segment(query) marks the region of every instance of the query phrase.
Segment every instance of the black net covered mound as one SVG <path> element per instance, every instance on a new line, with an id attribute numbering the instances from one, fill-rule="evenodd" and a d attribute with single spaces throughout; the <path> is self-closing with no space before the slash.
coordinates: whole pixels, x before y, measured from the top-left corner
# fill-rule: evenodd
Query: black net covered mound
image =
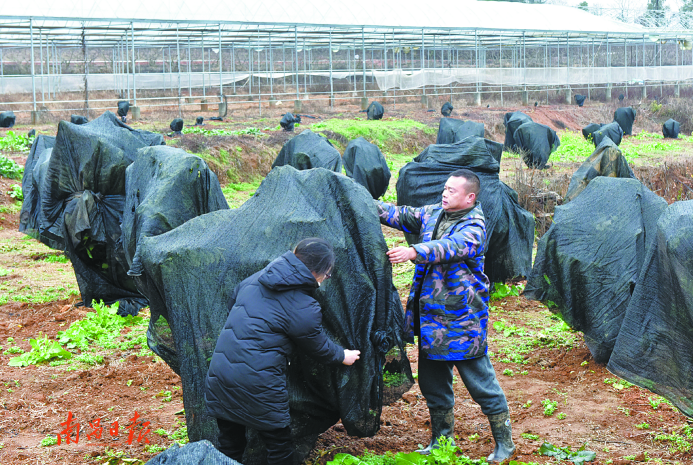
<path id="1" fill-rule="evenodd" d="M 0 127 L 3 128 L 11 128 L 15 125 L 16 119 L 16 117 L 13 111 L 3 111 L 5 112 L 0 112 Z"/>
<path id="2" fill-rule="evenodd" d="M 591 123 L 582 129 L 582 131 L 583 137 L 587 140 L 593 139 L 593 133 L 597 131 L 603 127 L 604 125 L 600 123 Z"/>
<path id="3" fill-rule="evenodd" d="M 148 461 L 145 465 L 242 465 L 217 450 L 213 444 L 206 440 L 202 440 L 181 446 L 176 442 L 165 451 L 157 455 Z"/>
<path id="4" fill-rule="evenodd" d="M 411 162 L 406 164 L 400 171 L 397 183 L 397 204 L 415 207 L 440 203 L 444 184 L 452 172 L 461 168 L 468 168 L 479 176 L 481 184 L 479 197 L 486 220 L 487 235 L 489 239 L 484 271 L 492 282 L 503 282 L 508 279 L 527 275 L 531 269 L 531 255 L 534 238 L 534 216 L 518 204 L 517 192 L 499 180 L 500 165 L 496 158 L 500 159 L 501 144 L 482 138 L 472 136 L 456 144 L 442 145 L 431 145 Z M 418 242 L 418 236 L 405 233 L 408 243 L 412 244 Z"/>
<path id="5" fill-rule="evenodd" d="M 436 141 L 436 144 L 452 144 L 460 141 L 469 136 L 475 136 L 483 138 L 485 131 L 483 123 L 471 121 L 466 121 L 450 118 L 442 118 L 439 124 L 439 128 Z"/>
<path id="6" fill-rule="evenodd" d="M 527 122 L 532 122 L 531 117 L 521 112 L 509 112 L 504 115 L 505 136 L 504 147 L 503 149 L 509 151 L 518 151 L 514 137 L 515 131 L 523 124 Z"/>
<path id="7" fill-rule="evenodd" d="M 545 125 L 533 122 L 526 122 L 519 126 L 515 132 L 513 138 L 518 151 L 522 154 L 524 163 L 530 168 L 545 169 L 550 156 L 560 145 L 560 141 L 555 131 L 549 127 Z"/>
<path id="8" fill-rule="evenodd" d="M 76 124 L 79 125 L 88 123 L 88 118 L 84 116 L 80 115 L 73 115 L 75 114 L 71 115 L 70 121 L 72 124 Z"/>
<path id="9" fill-rule="evenodd" d="M 666 201 L 650 191 L 636 179 L 604 177 L 600 176 L 593 179 L 580 194 L 567 204 L 556 207 L 553 224 L 544 236 L 540 239 L 533 269 L 528 277 L 524 296 L 544 302 L 553 312 L 561 314 L 565 322 L 575 329 L 583 332 L 585 341 L 598 364 L 608 362 L 634 287 L 638 278 L 648 245 L 654 239 L 657 219 L 666 206 Z"/>
<path id="10" fill-rule="evenodd" d="M 619 148 L 609 138 L 605 138 L 603 141 L 571 177 L 567 192 L 564 198 L 564 203 L 573 200 L 596 176 L 601 176 L 625 178 L 636 178 Z"/>
<path id="11" fill-rule="evenodd" d="M 330 337 L 344 347 L 361 350 L 361 358 L 353 367 L 322 366 L 304 353 L 296 352 L 290 359 L 288 379 L 293 434 L 300 460 L 311 449 L 317 436 L 340 419 L 350 435 L 369 436 L 378 432 L 382 405 L 395 400 L 412 385 L 411 372 L 402 341 L 403 311 L 398 294 L 392 283 L 392 269 L 386 255 L 387 248 L 372 197 L 367 191 L 347 177 L 322 169 L 299 171 L 289 166 L 273 169 L 250 200 L 237 209 L 212 212 L 193 219 L 167 233 L 142 239 L 140 248 L 152 316 L 148 336 L 149 344 L 182 378 L 188 434 L 192 442 L 204 439 L 217 443 L 217 421 L 207 415 L 203 393 L 208 364 L 228 313 L 228 300 L 236 285 L 294 246 L 303 238 L 313 236 L 326 238 L 335 248 L 336 264 L 332 276 L 314 293 L 323 310 L 323 326 Z M 263 463 L 263 451 L 256 437 L 250 443 L 243 463 Z"/>
<path id="12" fill-rule="evenodd" d="M 26 162 L 22 183 L 22 188 L 24 200 L 22 204 L 20 215 L 19 231 L 24 233 L 40 241 L 49 247 L 54 249 L 63 250 L 65 246 L 62 233 L 62 216 L 54 222 L 47 222 L 41 208 L 41 194 L 43 185 L 56 138 L 52 136 L 39 135 L 35 138 Z"/>
<path id="13" fill-rule="evenodd" d="M 323 168 L 340 173 L 342 170 L 342 159 L 340 154 L 324 136 L 314 133 L 311 130 L 307 129 L 285 143 L 280 152 L 273 163 L 272 168 L 280 166 L 289 165 L 299 170 L 304 170 L 314 168 Z"/>
<path id="14" fill-rule="evenodd" d="M 606 369 L 620 377 L 663 396 L 669 400 L 688 417 L 693 417 L 693 360 L 691 356 L 693 350 L 693 201 L 683 201 L 668 206 L 657 222 L 652 243 L 645 258 L 641 272 L 628 307 L 612 354 Z"/>
<path id="15" fill-rule="evenodd" d="M 583 107 L 584 103 L 587 98 L 587 96 L 579 94 L 576 94 L 575 97 L 576 104 L 580 107 Z"/>
<path id="16" fill-rule="evenodd" d="M 118 109 L 117 110 L 117 115 L 121 117 L 126 117 L 129 111 L 130 107 L 129 102 L 125 101 L 119 101 L 117 104 Z"/>
<path id="17" fill-rule="evenodd" d="M 379 148 L 375 145 L 367 141 L 362 136 L 348 143 L 343 156 L 343 161 L 346 175 L 365 187 L 374 199 L 380 198 L 386 192 L 391 177 L 391 173 L 386 160 Z"/>
<path id="18" fill-rule="evenodd" d="M 181 149 L 163 146 L 141 148 L 134 163 L 127 167 L 125 189 L 127 193 L 122 221 L 122 241 L 129 276 L 141 276 L 143 269 L 140 252 L 140 245 L 143 238 L 159 235 L 177 227 L 195 217 L 214 211 L 229 208 L 216 176 L 202 159 Z"/>
<path id="19" fill-rule="evenodd" d="M 301 118 L 299 114 L 295 116 L 292 113 L 288 112 L 283 115 L 280 121 L 280 125 L 284 131 L 293 132 L 296 124 L 301 122 Z"/>
<path id="20" fill-rule="evenodd" d="M 441 110 L 441 114 L 445 117 L 449 117 L 454 109 L 451 103 L 452 102 L 446 102 L 442 105 Z"/>
<path id="21" fill-rule="evenodd" d="M 164 144 L 162 135 L 132 129 L 117 119 L 113 113 L 107 112 L 88 124 L 76 125 L 61 120 L 40 193 L 42 214 L 47 230 L 62 222 L 62 235 L 66 253 L 73 265 L 83 301 L 89 306 L 93 300 L 103 300 L 107 303 L 120 302 L 119 314 L 136 314 L 147 302 L 137 291 L 134 281 L 128 276 L 121 242 L 121 227 L 125 198 L 125 169 L 137 158 L 137 150 L 143 147 Z"/>
<path id="22" fill-rule="evenodd" d="M 616 122 L 612 122 L 603 126 L 592 133 L 592 139 L 595 147 L 601 145 L 604 140 L 608 138 L 616 145 L 620 145 L 624 134 L 622 129 L 620 125 Z"/>
<path id="23" fill-rule="evenodd" d="M 665 138 L 678 138 L 680 131 L 680 123 L 673 119 L 668 119 L 663 125 L 662 131 Z"/>
<path id="24" fill-rule="evenodd" d="M 383 118 L 384 112 L 384 107 L 376 101 L 371 102 L 366 111 L 368 120 L 379 120 Z"/>
<path id="25" fill-rule="evenodd" d="M 616 109 L 614 115 L 614 122 L 617 122 L 623 131 L 624 135 L 632 135 L 632 129 L 633 123 L 636 117 L 636 110 L 631 107 L 623 107 Z"/>

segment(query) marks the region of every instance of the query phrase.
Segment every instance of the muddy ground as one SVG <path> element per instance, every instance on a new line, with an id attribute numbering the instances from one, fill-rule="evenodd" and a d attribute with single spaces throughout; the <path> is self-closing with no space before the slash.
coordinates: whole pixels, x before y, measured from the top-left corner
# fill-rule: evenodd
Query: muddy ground
<path id="1" fill-rule="evenodd" d="M 180 378 L 160 359 L 145 352 L 147 348 L 138 346 L 126 351 L 115 350 L 95 365 L 9 367 L 8 360 L 16 355 L 2 353 L 14 345 L 30 351 L 28 339 L 43 335 L 54 338 L 72 322 L 84 317 L 87 310 L 76 305 L 81 297 L 68 294 L 68 298 L 35 305 L 11 301 L 0 308 L 0 449 L 1 464 L 135 463 L 146 460 L 184 434 L 184 419 Z M 509 341 L 501 332 L 490 329 L 489 344 L 498 378 L 508 398 L 519 461 L 556 464 L 556 460 L 536 454 L 542 441 L 575 449 L 583 445 L 597 454 L 596 464 L 620 464 L 649 461 L 657 463 L 693 463 L 693 454 L 681 443 L 655 439 L 657 435 L 681 432 L 687 418 L 649 391 L 622 383 L 593 360 L 579 333 L 561 332 L 548 344 L 535 348 L 521 363 L 503 362 Z M 426 405 L 416 384 L 399 402 L 383 408 L 380 431 L 372 438 L 349 437 L 339 422 L 321 436 L 308 461 L 322 464 L 340 451 L 360 455 L 366 449 L 379 453 L 412 450 L 430 440 L 430 427 Z M 517 109 L 527 111 L 535 120 L 558 129 L 578 129 L 589 122 L 602 120 L 614 110 L 601 104 L 582 108 L 564 106 L 532 108 L 459 108 L 456 116 L 485 122 L 490 138 L 502 139 L 502 114 Z M 69 263 L 46 264 L 42 259 L 54 252 L 33 244 L 4 255 L 0 267 L 0 280 L 21 284 L 29 290 L 55 285 L 57 280 L 69 289 L 75 282 Z M 462 452 L 472 458 L 486 457 L 492 450 L 490 430 L 483 414 L 467 393 L 460 381 L 454 385 L 457 396 L 455 436 Z M 543 305 L 515 296 L 492 302 L 491 322 L 502 321 L 504 325 L 540 331 L 558 324 Z M 6 192 L 17 182 L 0 178 L 0 248 L 27 242 L 17 230 L 19 213 Z M 83 429 L 78 443 L 41 446 L 41 440 L 59 433 L 70 412 Z M 398 110 L 386 113 L 387 117 L 409 117 L 437 127 L 438 115 L 413 106 L 398 105 Z M 151 425 L 140 440 L 137 428 L 132 443 L 128 445 L 128 426 L 136 412 Z M 134 127 L 165 128 L 166 117 L 144 114 L 144 121 Z M 241 127 L 254 111 L 250 108 L 236 111 L 227 127 Z M 636 121 L 635 130 L 657 131 L 657 118 L 644 117 Z M 557 403 L 557 411 L 548 417 L 541 402 L 547 399 Z M 283 141 L 279 138 L 272 144 L 262 143 L 258 151 L 277 151 Z M 97 420 L 104 429 L 101 438 L 87 438 Z M 339 117 L 353 117 L 359 108 L 345 105 Z M 401 237 L 389 230 L 384 232 L 390 241 L 402 241 Z M 414 348 L 408 350 L 415 373 L 417 356 Z M 37 128 L 54 135 L 55 123 Z M 12 153 L 10 157 L 23 164 L 26 155 Z M 113 436 L 109 430 L 116 420 L 119 427 Z M 406 299 L 406 286 L 399 287 L 401 297 Z M 325 118 L 338 115 L 336 111 L 319 115 Z M 272 125 L 285 110 L 278 109 Z"/>

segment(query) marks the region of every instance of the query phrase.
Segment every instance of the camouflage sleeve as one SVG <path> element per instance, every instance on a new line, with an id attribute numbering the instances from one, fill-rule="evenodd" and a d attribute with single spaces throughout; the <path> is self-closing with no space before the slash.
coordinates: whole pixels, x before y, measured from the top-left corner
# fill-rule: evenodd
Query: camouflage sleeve
<path id="1" fill-rule="evenodd" d="M 432 264 L 441 263 L 459 262 L 469 258 L 474 258 L 484 253 L 484 247 L 486 240 L 486 234 L 485 227 L 481 224 L 473 223 L 443 239 L 417 244 L 412 246 L 418 254 L 414 261 L 417 264 L 424 263 L 428 263 Z"/>
<path id="2" fill-rule="evenodd" d="M 381 224 L 412 234 L 419 234 L 422 226 L 424 212 L 424 208 L 418 208 L 403 206 L 398 206 L 375 200 L 377 211 Z"/>

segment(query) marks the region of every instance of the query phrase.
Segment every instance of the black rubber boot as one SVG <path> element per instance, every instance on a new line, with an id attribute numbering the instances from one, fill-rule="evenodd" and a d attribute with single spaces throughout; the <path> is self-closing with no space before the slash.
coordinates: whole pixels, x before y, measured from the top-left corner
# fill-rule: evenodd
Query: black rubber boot
<path id="1" fill-rule="evenodd" d="M 423 455 L 429 455 L 433 449 L 439 448 L 439 444 L 438 440 L 442 435 L 453 441 L 454 427 L 454 415 L 452 407 L 451 409 L 429 409 L 432 433 L 432 438 L 429 445 L 422 449 L 417 450 L 415 451 Z"/>
<path id="2" fill-rule="evenodd" d="M 509 412 L 505 412 L 497 415 L 489 415 L 488 418 L 494 439 L 496 444 L 493 453 L 486 458 L 489 463 L 500 463 L 513 457 L 516 450 L 516 448 L 512 440 L 512 432 Z"/>

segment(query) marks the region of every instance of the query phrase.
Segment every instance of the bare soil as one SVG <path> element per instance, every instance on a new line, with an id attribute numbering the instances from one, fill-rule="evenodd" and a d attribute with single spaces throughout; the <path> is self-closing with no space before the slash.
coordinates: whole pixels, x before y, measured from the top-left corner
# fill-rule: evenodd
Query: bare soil
<path id="1" fill-rule="evenodd" d="M 137 429 L 132 444 L 128 446 L 128 425 L 136 412 L 150 424 L 146 437 L 151 445 L 169 446 L 172 440 L 155 433 L 158 428 L 172 433 L 184 420 L 180 378 L 157 357 L 138 357 L 139 347 L 128 352 L 114 351 L 103 364 L 76 371 L 46 365 L 17 368 L 7 366 L 12 354 L 0 354 L 0 462 L 5 465 L 34 464 L 103 463 L 109 453 L 146 461 L 155 454 L 146 451 L 144 441 L 138 441 Z M 675 431 L 688 421 L 684 416 L 663 402 L 655 410 L 647 399 L 654 394 L 635 386 L 619 389 L 603 381 L 613 377 L 603 366 L 595 363 L 580 336 L 576 346 L 539 349 L 532 354 L 525 365 L 507 364 L 494 361 L 497 376 L 507 396 L 513 423 L 513 436 L 518 449 L 518 460 L 542 463 L 556 463 L 555 459 L 536 455 L 542 440 L 575 449 L 583 445 L 597 453 L 595 464 L 627 464 L 659 458 L 662 463 L 693 463 L 693 453 L 670 449 L 669 443 L 653 440 L 654 433 Z M 344 452 L 360 455 L 367 449 L 378 453 L 414 450 L 430 441 L 430 425 L 426 404 L 416 384 L 399 401 L 383 409 L 380 431 L 372 438 L 349 437 L 339 422 L 320 437 L 309 462 L 323 464 L 337 453 Z M 86 309 L 75 306 L 80 296 L 39 305 L 13 302 L 0 306 L 0 345 L 7 349 L 10 336 L 20 348 L 30 350 L 28 339 L 43 335 L 54 338 L 72 322 L 84 317 Z M 475 109 L 466 107 L 456 110 L 457 116 L 485 122 L 492 138 L 503 140 L 498 125 L 506 111 L 524 110 L 537 121 L 558 129 L 579 129 L 589 122 L 602 120 L 612 109 L 601 104 L 581 108 L 567 106 Z M 455 408 L 457 444 L 465 454 L 473 458 L 486 457 L 494 447 L 487 421 L 458 378 L 455 388 L 457 401 Z M 546 309 L 538 303 L 519 297 L 509 297 L 493 304 L 501 310 L 491 312 L 491 320 L 505 319 L 508 324 L 519 326 Z M 41 447 L 41 440 L 62 430 L 70 411 L 82 427 L 79 443 Z M 437 126 L 438 110 L 429 113 L 413 104 L 398 106 L 395 112 L 386 107 L 388 117 L 404 116 Z M 0 214 L 0 239 L 17 239 L 18 213 Z M 558 412 L 566 414 L 564 419 L 544 415 L 543 399 L 558 401 Z M 0 206 L 8 206 L 13 202 L 6 193 L 10 185 L 18 182 L 0 178 Z M 636 121 L 635 130 L 655 131 L 659 122 L 644 116 Z M 253 109 L 235 111 L 232 121 L 220 127 L 239 127 Z M 104 428 L 101 439 L 85 437 L 93 430 L 88 424 L 97 419 Z M 340 117 L 354 117 L 358 106 L 339 106 Z M 152 122 L 144 112 L 144 122 L 134 123 L 135 127 L 162 126 L 162 122 Z M 409 353 L 413 371 L 417 370 L 417 352 L 411 347 Z M 268 118 L 275 123 L 286 109 L 276 109 Z M 116 437 L 110 436 L 109 427 L 115 420 L 120 424 Z M 494 338 L 501 336 L 490 329 L 490 351 L 496 351 Z M 171 390 L 170 403 L 155 394 Z M 55 134 L 55 123 L 37 128 Z M 9 154 L 14 159 L 23 164 L 27 155 Z M 280 147 L 284 140 L 278 139 L 264 146 Z M 335 111 L 320 115 L 333 118 L 339 112 Z M 252 142 L 247 142 L 249 156 L 253 155 Z M 514 370 L 514 376 L 503 374 L 508 367 Z M 25 131 L 29 128 L 19 126 L 13 130 Z M 406 292 L 401 289 L 402 300 L 406 300 Z M 28 281 L 27 286 L 44 284 Z M 646 423 L 649 429 L 635 427 Z"/>

